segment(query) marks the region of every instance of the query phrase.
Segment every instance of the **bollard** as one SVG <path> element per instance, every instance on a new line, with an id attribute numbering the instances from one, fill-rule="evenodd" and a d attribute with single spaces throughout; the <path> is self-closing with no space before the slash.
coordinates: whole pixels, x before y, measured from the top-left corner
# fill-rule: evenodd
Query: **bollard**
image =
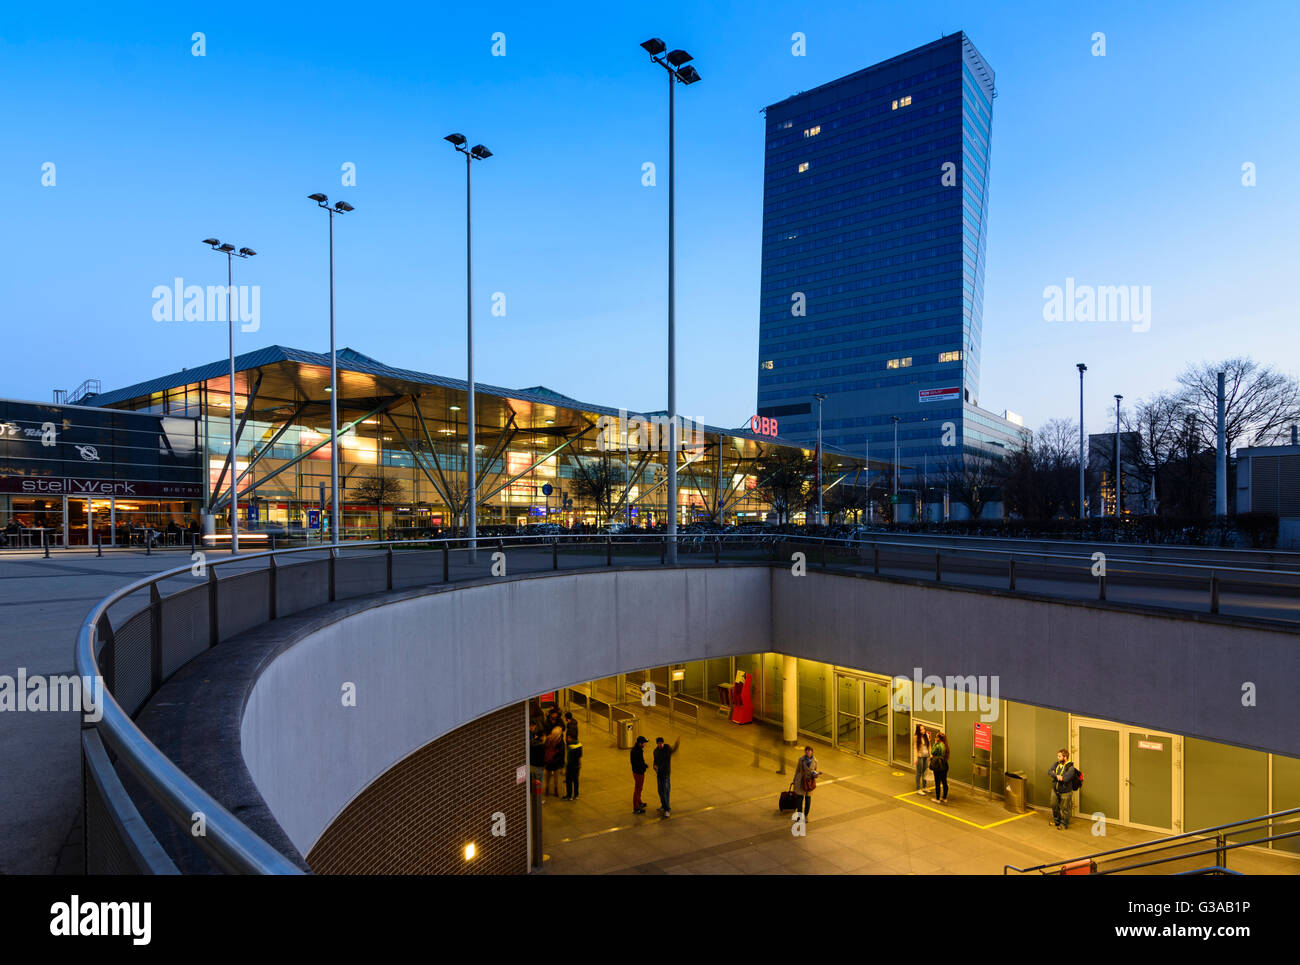
<path id="1" fill-rule="evenodd" d="M 1014 591 L 1016 587 L 1015 580 L 1015 562 L 1014 555 L 1010 555 L 1008 563 L 1009 581 L 1009 590 Z"/>
<path id="2" fill-rule="evenodd" d="M 880 574 L 879 555 L 879 548 L 877 544 L 873 544 L 873 574 L 877 576 Z"/>
<path id="3" fill-rule="evenodd" d="M 1210 578 L 1210 612 L 1213 614 L 1219 614 L 1219 579 L 1216 573 L 1212 571 Z"/>
<path id="4" fill-rule="evenodd" d="M 42 530 L 42 542 L 44 553 L 44 559 L 50 559 L 48 536 L 48 533 L 44 530 Z"/>
<path id="5" fill-rule="evenodd" d="M 96 539 L 97 549 L 97 557 L 102 559 L 102 536 L 97 535 Z"/>
<path id="6" fill-rule="evenodd" d="M 1106 577 L 1103 572 L 1098 578 L 1099 592 L 1098 600 L 1102 601 L 1106 601 Z"/>
<path id="7" fill-rule="evenodd" d="M 151 531 L 146 528 L 144 534 L 144 539 L 146 546 L 146 555 L 151 556 L 152 536 Z"/>
<path id="8" fill-rule="evenodd" d="M 936 582 L 941 582 L 941 555 L 940 551 L 936 551 L 935 556 L 935 578 Z"/>

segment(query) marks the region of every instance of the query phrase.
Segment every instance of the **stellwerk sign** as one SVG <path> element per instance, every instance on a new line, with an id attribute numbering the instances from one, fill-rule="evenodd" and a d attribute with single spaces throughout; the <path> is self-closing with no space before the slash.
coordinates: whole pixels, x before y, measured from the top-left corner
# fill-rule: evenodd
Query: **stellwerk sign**
<path id="1" fill-rule="evenodd" d="M 200 484 L 181 482 L 122 480 L 48 476 L 44 477 L 0 476 L 0 492 L 48 496 L 108 497 L 112 496 L 145 497 L 199 498 L 203 495 Z"/>

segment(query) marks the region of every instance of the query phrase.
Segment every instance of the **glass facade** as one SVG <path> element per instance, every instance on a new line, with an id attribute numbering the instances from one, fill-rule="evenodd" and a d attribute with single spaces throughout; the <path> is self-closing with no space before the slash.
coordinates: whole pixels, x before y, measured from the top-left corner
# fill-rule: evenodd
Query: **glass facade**
<path id="1" fill-rule="evenodd" d="M 238 357 L 233 400 L 226 363 L 217 363 L 96 397 L 96 404 L 196 421 L 204 500 L 219 532 L 228 529 L 230 406 L 236 415 L 236 475 L 241 532 L 319 537 L 327 525 L 331 465 L 328 356 L 277 347 Z M 613 523 L 638 528 L 661 524 L 667 519 L 667 432 L 654 429 L 654 416 L 594 408 L 541 387 L 514 391 L 481 386 L 475 398 L 479 533 L 484 534 L 550 522 L 569 527 L 595 527 Z M 391 367 L 349 349 L 339 352 L 339 430 L 341 539 L 423 538 L 463 526 L 467 513 L 467 400 L 462 382 Z M 722 430 L 690 424 L 681 435 L 678 522 L 763 523 L 769 507 L 757 493 L 757 462 L 781 444 L 742 430 Z M 861 461 L 829 451 L 824 455 L 826 480 L 859 470 Z"/>
<path id="2" fill-rule="evenodd" d="M 816 439 L 818 417 L 812 394 L 825 393 L 822 420 L 824 443 L 855 452 L 893 453 L 895 415 L 900 463 L 918 475 L 928 461 L 931 470 L 963 451 L 987 452 L 987 434 L 968 434 L 964 422 L 978 401 L 993 85 L 993 71 L 964 34 L 957 33 L 767 108 L 758 391 L 758 414 L 782 418 L 782 431 L 799 442 Z M 957 440 L 943 444 L 943 424 L 952 422 Z"/>

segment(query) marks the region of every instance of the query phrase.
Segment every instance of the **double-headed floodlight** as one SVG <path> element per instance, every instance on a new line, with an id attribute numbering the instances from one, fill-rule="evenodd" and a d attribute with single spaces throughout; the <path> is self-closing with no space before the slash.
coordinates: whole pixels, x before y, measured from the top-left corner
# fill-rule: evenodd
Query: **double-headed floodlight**
<path id="1" fill-rule="evenodd" d="M 228 323 L 229 376 L 230 384 L 229 425 L 230 440 L 228 458 L 231 492 L 230 504 L 231 510 L 231 553 L 238 553 L 238 504 L 235 412 L 235 362 L 233 338 L 234 315 L 233 294 L 233 257 L 248 258 L 257 254 L 251 248 L 241 247 L 237 249 L 234 244 L 221 242 L 215 238 L 206 238 L 201 242 L 214 250 L 227 255 L 228 261 L 227 307 Z"/>

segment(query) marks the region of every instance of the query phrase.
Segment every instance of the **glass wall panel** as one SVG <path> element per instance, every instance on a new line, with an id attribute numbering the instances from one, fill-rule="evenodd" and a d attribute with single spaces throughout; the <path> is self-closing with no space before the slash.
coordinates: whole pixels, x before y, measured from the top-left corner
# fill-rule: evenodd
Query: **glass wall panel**
<path id="1" fill-rule="evenodd" d="M 977 722 L 990 724 L 992 728 L 992 788 L 995 794 L 1001 793 L 1003 772 L 1005 764 L 1005 739 L 1006 725 L 1005 716 L 1000 706 L 995 720 L 984 722 L 980 710 L 948 710 L 946 718 L 951 755 L 949 776 L 951 780 L 969 783 L 980 789 L 988 788 L 988 775 L 973 777 L 973 754 L 982 764 L 988 757 L 988 751 L 974 752 L 974 726 Z M 969 695 L 949 692 L 950 707 L 961 706 L 960 701 L 965 700 L 966 706 L 970 707 Z"/>
<path id="2" fill-rule="evenodd" d="M 831 696 L 832 672 L 830 665 L 801 659 L 798 662 L 798 717 L 799 729 L 829 740 L 831 735 L 832 695 Z"/>
<path id="3" fill-rule="evenodd" d="M 781 654 L 767 653 L 762 655 L 763 670 L 762 715 L 764 719 L 776 723 L 783 722 L 783 670 L 784 658 Z"/>
<path id="4" fill-rule="evenodd" d="M 1190 831 L 1254 817 L 1268 812 L 1268 757 L 1266 753 L 1188 737 L 1183 740 L 1184 766 L 1184 830 Z"/>
<path id="5" fill-rule="evenodd" d="M 706 661 L 706 673 L 707 677 L 704 698 L 709 701 L 717 703 L 724 702 L 720 699 L 719 690 L 719 685 L 725 685 L 729 690 L 732 686 L 734 681 L 731 658 L 714 658 Z"/>
<path id="6" fill-rule="evenodd" d="M 1272 799 L 1271 812 L 1300 808 L 1300 759 L 1272 755 Z M 1283 849 L 1296 854 L 1300 854 L 1300 836 L 1276 842 L 1274 848 Z M 1296 816 L 1286 819 L 1286 826 L 1275 825 L 1275 832 L 1300 830 Z"/>
<path id="7" fill-rule="evenodd" d="M 1057 751 L 1069 743 L 1068 713 L 1007 701 L 1006 705 L 1009 729 L 1007 749 L 1007 769 L 1024 772 L 1027 779 L 1027 803 L 1049 808 L 1051 789 L 1046 770 L 1055 762 Z"/>
<path id="8" fill-rule="evenodd" d="M 681 682 L 680 693 L 684 695 L 700 698 L 704 696 L 704 661 L 692 661 L 684 665 L 685 676 Z"/>

